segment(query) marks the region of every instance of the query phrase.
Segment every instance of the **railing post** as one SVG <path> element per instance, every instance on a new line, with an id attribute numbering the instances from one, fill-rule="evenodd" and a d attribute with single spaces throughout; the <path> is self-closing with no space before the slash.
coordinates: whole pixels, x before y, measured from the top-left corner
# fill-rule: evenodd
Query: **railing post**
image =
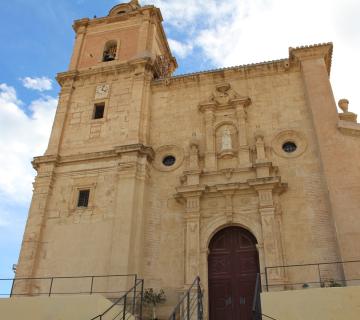
<path id="1" fill-rule="evenodd" d="M 123 313 L 123 320 L 127 319 L 126 318 L 126 307 L 127 299 L 127 295 L 125 295 L 124 298 Z"/>
<path id="2" fill-rule="evenodd" d="M 320 287 L 322 287 L 322 282 L 321 275 L 320 264 L 317 264 L 318 271 L 319 281 Z"/>
<path id="3" fill-rule="evenodd" d="M 136 298 L 137 282 L 137 275 L 135 275 L 134 293 L 133 294 L 133 301 L 132 314 L 135 315 L 135 310 Z"/>
<path id="4" fill-rule="evenodd" d="M 12 285 L 10 295 L 10 299 L 12 297 L 13 293 L 14 285 L 16 280 L 15 277 L 12 281 Z"/>
<path id="5" fill-rule="evenodd" d="M 142 314 L 143 302 L 143 298 L 144 284 L 144 280 L 141 280 L 141 292 L 140 305 L 140 309 L 139 316 L 140 320 L 142 320 Z"/>
<path id="6" fill-rule="evenodd" d="M 49 292 L 49 298 L 51 296 L 53 283 L 54 278 L 52 276 L 51 280 Z"/>
<path id="7" fill-rule="evenodd" d="M 267 274 L 268 267 L 265 267 L 265 275 L 266 287 L 266 291 L 269 292 L 268 276 L 268 272 Z"/>
<path id="8" fill-rule="evenodd" d="M 91 296 L 93 292 L 93 288 L 94 276 L 91 277 L 91 283 L 90 294 Z"/>
<path id="9" fill-rule="evenodd" d="M 197 302 L 198 316 L 198 320 L 202 320 L 203 316 L 202 311 L 202 295 L 200 283 L 200 279 L 198 276 L 197 281 Z"/>
<path id="10" fill-rule="evenodd" d="M 186 297 L 187 301 L 187 320 L 190 320 L 190 289 L 187 293 L 187 299 Z"/>

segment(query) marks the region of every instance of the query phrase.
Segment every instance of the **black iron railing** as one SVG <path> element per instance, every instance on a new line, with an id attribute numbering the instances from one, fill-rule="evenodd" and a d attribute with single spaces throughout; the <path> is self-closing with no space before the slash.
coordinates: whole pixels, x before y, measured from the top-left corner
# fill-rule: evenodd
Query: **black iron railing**
<path id="1" fill-rule="evenodd" d="M 266 291 L 277 290 L 293 290 L 310 288 L 331 287 L 339 287 L 360 285 L 360 260 L 354 260 L 352 261 L 330 262 L 307 264 L 299 264 L 280 266 L 265 267 L 265 287 Z"/>
<path id="2" fill-rule="evenodd" d="M 252 308 L 253 320 L 261 320 L 261 302 L 260 298 L 261 290 L 261 277 L 259 273 L 258 273 L 256 278 L 256 282 L 254 294 L 253 304 Z"/>
<path id="3" fill-rule="evenodd" d="M 125 294 L 128 290 L 136 285 L 138 280 L 136 274 L 130 274 L 128 275 L 114 275 L 92 276 L 53 277 L 20 278 L 8 279 L 0 279 L 0 296 L 11 296 L 43 296 L 87 294 L 100 294 L 110 299 L 114 299 Z"/>
<path id="4" fill-rule="evenodd" d="M 107 309 L 102 313 L 98 315 L 90 320 L 127 320 L 132 319 L 141 320 L 142 318 L 143 299 L 144 287 L 144 281 L 141 279 L 137 279 L 134 287 L 129 290 L 123 295 L 119 298 Z"/>
<path id="5" fill-rule="evenodd" d="M 254 295 L 252 311 L 252 319 L 255 320 L 263 320 L 264 318 L 272 320 L 279 320 L 272 317 L 262 313 L 261 304 L 261 290 L 262 292 L 261 285 L 261 274 L 258 273 L 257 275 L 255 288 Z"/>
<path id="6" fill-rule="evenodd" d="M 203 294 L 200 283 L 200 279 L 201 278 L 197 277 L 191 286 L 183 295 L 171 314 L 168 320 L 203 320 Z"/>

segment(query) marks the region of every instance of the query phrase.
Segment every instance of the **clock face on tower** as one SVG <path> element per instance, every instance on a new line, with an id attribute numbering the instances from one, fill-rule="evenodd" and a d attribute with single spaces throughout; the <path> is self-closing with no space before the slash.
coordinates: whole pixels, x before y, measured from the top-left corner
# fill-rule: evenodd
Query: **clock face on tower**
<path id="1" fill-rule="evenodd" d="M 108 96 L 110 87 L 109 84 L 101 84 L 103 85 L 99 85 L 96 87 L 95 98 L 96 99 L 102 99 L 107 97 Z"/>

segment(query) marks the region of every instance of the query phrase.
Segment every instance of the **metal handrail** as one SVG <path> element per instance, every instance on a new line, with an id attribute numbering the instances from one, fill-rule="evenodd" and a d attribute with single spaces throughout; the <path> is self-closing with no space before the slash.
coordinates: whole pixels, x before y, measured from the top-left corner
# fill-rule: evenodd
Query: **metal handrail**
<path id="1" fill-rule="evenodd" d="M 90 319 L 91 320 L 102 320 L 104 316 L 120 304 L 122 308 L 113 319 L 120 319 L 124 320 L 128 318 L 125 317 L 130 313 L 127 310 L 129 306 L 128 302 L 128 298 L 132 293 L 133 295 L 131 300 L 133 305 L 130 304 L 133 316 L 135 314 L 137 303 L 139 306 L 139 312 L 137 319 L 141 320 L 142 318 L 143 297 L 144 285 L 144 279 L 137 279 L 135 284 L 133 288 L 129 289 L 126 293 L 119 298 L 109 307 L 102 313 Z M 139 303 L 137 300 L 137 293 L 140 292 Z M 140 291 L 137 290 L 140 285 Z M 123 302 L 123 304 L 119 303 Z M 119 318 L 117 317 L 122 316 Z"/>
<path id="2" fill-rule="evenodd" d="M 169 320 L 176 320 L 176 316 L 183 310 L 185 310 L 183 315 L 180 315 L 180 319 L 188 320 L 193 319 L 193 314 L 195 310 L 194 307 L 196 308 L 197 312 L 196 317 L 197 315 L 197 320 L 203 320 L 203 305 L 202 301 L 203 295 L 200 283 L 200 277 L 196 277 L 194 281 L 190 287 L 183 295 L 173 310 L 169 317 Z M 191 293 L 195 291 L 195 296 L 191 298 Z"/>
<path id="3" fill-rule="evenodd" d="M 254 295 L 252 310 L 252 315 L 253 320 L 262 320 L 263 318 L 264 317 L 268 319 L 274 320 L 278 320 L 277 319 L 262 313 L 261 304 L 261 279 L 261 275 L 262 274 L 258 273 L 256 279 L 256 281 Z"/>
<path id="4" fill-rule="evenodd" d="M 46 295 L 50 296 L 56 294 L 56 295 L 75 294 L 102 294 L 117 293 L 126 292 L 121 290 L 117 291 L 105 291 L 94 290 L 94 280 L 98 279 L 119 278 L 134 277 L 134 283 L 136 283 L 137 278 L 137 274 L 128 274 L 124 275 L 116 274 L 111 275 L 101 275 L 69 276 L 65 276 L 43 277 L 28 277 L 4 278 L 0 279 L 0 283 L 3 282 L 11 281 L 11 285 L 10 294 L 0 294 L 0 296 L 23 296 L 42 295 Z M 53 285 L 55 280 L 65 280 L 68 279 L 90 279 L 88 291 L 74 292 L 53 292 Z M 28 292 L 29 293 L 14 293 L 14 289 L 16 282 L 25 281 L 45 281 L 49 281 L 49 288 L 44 292 L 38 292 L 33 294 Z"/>
<path id="5" fill-rule="evenodd" d="M 327 262 L 316 263 L 302 264 L 284 265 L 280 265 L 276 266 L 266 267 L 265 269 L 279 268 L 282 267 L 293 267 L 310 266 L 325 265 L 338 264 L 351 263 L 355 263 L 360 262 L 360 260 L 348 260 L 350 261 L 345 261 Z"/>
<path id="6" fill-rule="evenodd" d="M 29 277 L 21 278 L 23 277 L 17 278 L 19 277 L 11 278 L 0 278 L 0 281 L 6 280 L 4 281 L 19 280 L 40 280 L 59 279 L 73 279 L 92 278 L 99 278 L 118 277 L 129 277 L 131 276 L 134 277 L 138 275 L 134 274 L 115 274 L 113 275 L 101 275 L 93 276 L 95 275 L 77 276 L 64 276 L 44 277 Z"/>
<path id="7" fill-rule="evenodd" d="M 321 266 L 341 265 L 342 269 L 338 270 L 341 275 L 342 279 L 331 279 L 331 280 L 343 282 L 343 285 L 346 285 L 346 282 L 353 281 L 360 281 L 360 278 L 351 278 L 346 275 L 344 271 L 344 266 L 354 263 L 360 263 L 360 260 L 349 260 L 347 261 L 324 262 L 318 263 L 301 264 L 283 265 L 273 266 L 269 267 L 265 267 L 265 286 L 267 291 L 269 291 L 269 287 L 275 286 L 296 285 L 305 284 L 303 283 L 312 284 L 318 284 L 323 285 L 326 278 L 322 276 Z M 269 279 L 269 271 L 272 270 L 281 268 L 282 269 L 298 268 L 300 267 L 317 267 L 317 276 L 319 281 L 311 281 L 288 283 L 282 283 L 270 284 Z"/>

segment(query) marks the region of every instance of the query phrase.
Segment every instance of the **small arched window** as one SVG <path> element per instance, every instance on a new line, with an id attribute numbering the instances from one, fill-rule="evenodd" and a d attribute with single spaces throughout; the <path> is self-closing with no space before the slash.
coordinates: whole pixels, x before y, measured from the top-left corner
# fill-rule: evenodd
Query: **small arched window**
<path id="1" fill-rule="evenodd" d="M 105 44 L 103 55 L 103 62 L 106 62 L 115 60 L 117 52 L 117 42 L 113 40 L 109 41 Z"/>

